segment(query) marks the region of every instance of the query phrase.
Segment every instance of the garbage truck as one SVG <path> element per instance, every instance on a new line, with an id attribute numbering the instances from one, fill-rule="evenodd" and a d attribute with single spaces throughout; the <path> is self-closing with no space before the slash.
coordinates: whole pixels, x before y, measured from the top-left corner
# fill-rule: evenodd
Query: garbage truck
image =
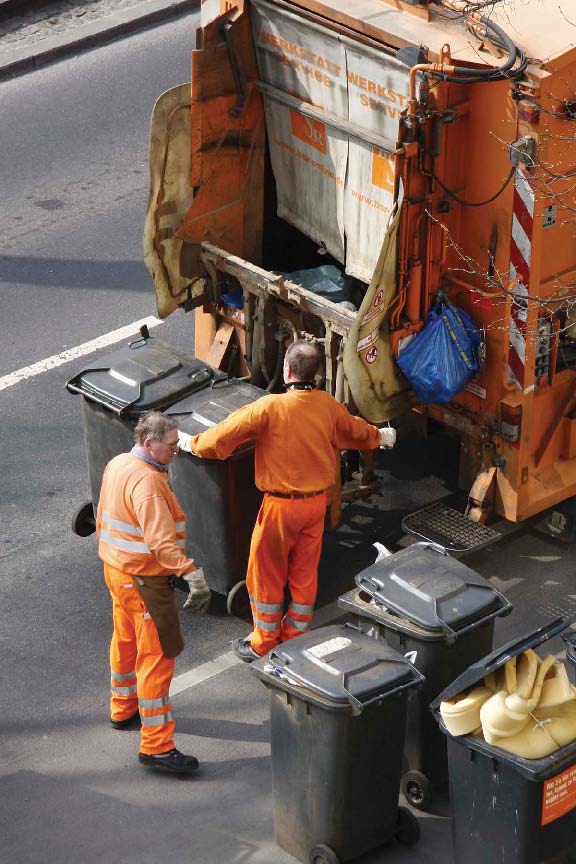
<path id="1" fill-rule="evenodd" d="M 161 319 L 181 308 L 195 317 L 195 356 L 271 392 L 281 387 L 284 349 L 295 337 L 315 341 L 325 356 L 322 387 L 377 426 L 413 418 L 423 430 L 441 428 L 460 440 L 460 486 L 469 492 L 464 521 L 472 531 L 482 529 L 490 512 L 515 522 L 543 513 L 576 495 L 576 196 L 576 20 L 565 0 L 491 0 L 220 0 L 204 0 L 192 50 L 191 81 L 162 94 L 153 111 L 150 136 L 150 191 L 144 231 L 144 259 L 154 283 Z M 448 402 L 420 402 L 395 362 L 423 329 L 440 295 L 472 318 L 480 336 L 477 374 Z"/>

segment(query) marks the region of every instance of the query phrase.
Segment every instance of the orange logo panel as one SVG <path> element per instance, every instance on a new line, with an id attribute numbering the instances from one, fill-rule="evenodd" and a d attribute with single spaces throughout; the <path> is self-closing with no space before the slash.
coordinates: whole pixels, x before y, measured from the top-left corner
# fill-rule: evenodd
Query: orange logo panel
<path id="1" fill-rule="evenodd" d="M 293 136 L 313 147 L 321 153 L 326 154 L 326 130 L 324 124 L 314 119 L 305 116 L 295 111 L 290 111 L 290 115 L 291 129 Z"/>
<path id="2" fill-rule="evenodd" d="M 373 148 L 372 173 L 372 184 L 393 193 L 395 182 L 395 171 L 394 160 L 388 156 L 385 152 L 377 148 Z"/>

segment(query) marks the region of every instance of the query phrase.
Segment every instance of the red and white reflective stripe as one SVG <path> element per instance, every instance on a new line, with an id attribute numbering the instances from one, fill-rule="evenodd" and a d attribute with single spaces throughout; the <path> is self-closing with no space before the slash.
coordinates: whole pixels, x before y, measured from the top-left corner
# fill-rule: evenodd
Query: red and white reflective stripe
<path id="1" fill-rule="evenodd" d="M 508 382 L 521 389 L 524 389 L 526 354 L 526 329 L 528 305 L 527 300 L 530 282 L 531 251 L 534 213 L 534 191 L 525 173 L 518 167 L 515 176 L 509 274 L 511 280 L 521 279 L 515 288 L 512 304 L 509 335 Z"/>

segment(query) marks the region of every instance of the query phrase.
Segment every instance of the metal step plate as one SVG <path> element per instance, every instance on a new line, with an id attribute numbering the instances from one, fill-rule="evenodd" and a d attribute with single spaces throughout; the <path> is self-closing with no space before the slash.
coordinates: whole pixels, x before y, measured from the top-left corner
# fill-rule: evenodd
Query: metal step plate
<path id="1" fill-rule="evenodd" d="M 449 552 L 460 554 L 475 551 L 500 539 L 501 535 L 496 531 L 482 524 L 470 520 L 463 513 L 438 502 L 406 516 L 402 522 L 402 526 L 405 531 L 423 540 L 436 543 L 442 546 Z"/>

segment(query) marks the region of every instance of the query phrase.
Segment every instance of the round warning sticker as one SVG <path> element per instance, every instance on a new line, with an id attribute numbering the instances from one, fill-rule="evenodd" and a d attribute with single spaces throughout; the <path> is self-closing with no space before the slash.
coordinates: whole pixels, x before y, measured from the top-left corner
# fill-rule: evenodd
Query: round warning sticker
<path id="1" fill-rule="evenodd" d="M 370 364 L 370 365 L 374 363 L 377 359 L 378 355 L 378 351 L 377 346 L 373 345 L 366 353 L 365 357 L 366 363 Z"/>

